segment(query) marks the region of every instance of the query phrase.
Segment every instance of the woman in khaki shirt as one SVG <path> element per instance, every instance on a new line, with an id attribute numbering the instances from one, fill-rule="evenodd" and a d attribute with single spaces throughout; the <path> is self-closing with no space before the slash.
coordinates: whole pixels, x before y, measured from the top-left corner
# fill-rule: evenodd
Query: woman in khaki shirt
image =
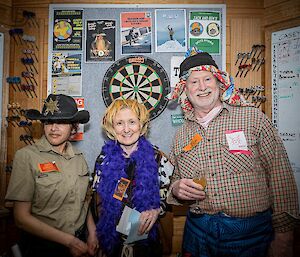
<path id="1" fill-rule="evenodd" d="M 74 98 L 64 95 L 56 95 L 50 94 L 46 100 L 42 112 L 35 110 L 27 110 L 26 118 L 43 121 L 44 135 L 36 144 L 27 146 L 17 151 L 13 163 L 13 169 L 7 193 L 6 200 L 14 201 L 14 213 L 16 225 L 22 230 L 21 237 L 19 244 L 23 257 L 52 257 L 87 256 L 94 255 L 98 246 L 93 219 L 88 209 L 89 202 L 88 198 L 89 174 L 87 165 L 82 153 L 78 152 L 69 141 L 70 136 L 76 132 L 78 123 L 86 123 L 89 119 L 89 111 L 78 111 Z M 83 231 L 84 224 L 87 224 L 88 236 L 80 239 L 76 237 L 79 231 Z"/>

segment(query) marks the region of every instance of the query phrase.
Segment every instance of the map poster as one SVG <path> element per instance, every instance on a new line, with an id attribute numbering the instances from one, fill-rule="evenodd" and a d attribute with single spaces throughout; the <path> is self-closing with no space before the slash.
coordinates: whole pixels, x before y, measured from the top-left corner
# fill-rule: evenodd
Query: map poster
<path id="1" fill-rule="evenodd" d="M 116 27 L 115 29 L 116 20 L 87 20 L 86 23 L 86 55 L 85 53 L 86 62 L 98 62 L 115 61 L 115 35 Z"/>
<path id="2" fill-rule="evenodd" d="M 82 96 L 82 53 L 64 52 L 56 52 L 52 54 L 52 67 L 51 80 L 52 78 L 51 85 L 51 93 L 56 94 L 64 94 L 72 96 Z"/>
<path id="3" fill-rule="evenodd" d="M 82 10 L 54 10 L 53 31 L 53 50 L 82 50 L 82 32 L 83 28 L 82 23 Z"/>
<path id="4" fill-rule="evenodd" d="M 221 36 L 221 16 L 219 12 L 199 12 L 201 11 L 196 12 L 192 11 L 194 12 L 190 12 L 189 27 L 189 47 L 195 47 L 198 49 L 211 54 L 221 54 L 221 46 L 220 42 Z"/>
<path id="5" fill-rule="evenodd" d="M 120 14 L 121 26 L 121 50 L 122 54 L 148 53 L 151 53 L 152 49 L 152 18 L 150 12 L 124 12 Z"/>

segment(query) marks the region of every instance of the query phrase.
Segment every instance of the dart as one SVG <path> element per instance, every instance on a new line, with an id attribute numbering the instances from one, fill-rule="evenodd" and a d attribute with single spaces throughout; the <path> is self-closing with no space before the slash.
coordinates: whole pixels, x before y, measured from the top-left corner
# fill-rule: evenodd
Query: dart
<path id="1" fill-rule="evenodd" d="M 32 144 L 31 139 L 32 137 L 26 134 L 24 135 L 20 135 L 19 139 L 21 140 L 19 141 L 22 141 L 27 144 Z"/>
<path id="2" fill-rule="evenodd" d="M 27 58 L 33 56 L 38 63 L 38 60 L 34 50 L 32 49 L 23 49 L 22 51 L 25 55 Z"/>
<path id="3" fill-rule="evenodd" d="M 7 109 L 13 113 L 13 115 L 18 115 L 19 114 L 13 105 L 14 104 L 7 104 Z"/>
<path id="4" fill-rule="evenodd" d="M 31 85 L 28 85 L 30 92 L 33 91 L 34 94 L 36 98 L 37 96 L 37 95 L 35 91 L 35 86 L 33 84 L 29 84 Z"/>
<path id="5" fill-rule="evenodd" d="M 258 59 L 262 52 L 265 51 L 265 45 L 260 45 L 260 50 L 257 57 L 256 58 Z"/>
<path id="6" fill-rule="evenodd" d="M 237 56 L 235 64 L 236 65 L 238 61 L 242 56 L 242 53 L 238 53 Z"/>
<path id="7" fill-rule="evenodd" d="M 31 97 L 30 96 L 33 98 L 32 94 L 29 92 L 28 91 L 28 86 L 26 84 L 22 84 L 21 87 L 22 89 L 25 93 L 27 97 Z"/>
<path id="8" fill-rule="evenodd" d="M 245 74 L 244 73 L 244 78 L 245 78 L 250 70 L 251 70 L 252 64 L 248 64 L 250 65 L 247 65 L 246 70 L 247 70 Z"/>
<path id="9" fill-rule="evenodd" d="M 10 119 L 10 117 L 6 117 L 6 121 L 12 125 L 14 127 L 16 127 L 14 123 L 14 121 L 13 123 Z"/>
<path id="10" fill-rule="evenodd" d="M 20 92 L 21 92 L 21 87 L 20 89 L 21 82 L 21 78 L 19 77 L 12 77 L 12 80 L 14 84 L 16 84 L 17 87 Z"/>
<path id="11" fill-rule="evenodd" d="M 265 63 L 265 59 L 263 58 L 259 60 L 261 61 L 260 62 L 258 67 L 256 71 L 258 71 L 263 64 Z"/>
<path id="12" fill-rule="evenodd" d="M 22 28 L 15 28 L 14 31 L 18 38 L 21 44 L 23 45 L 22 37 L 24 32 Z"/>
<path id="13" fill-rule="evenodd" d="M 33 12 L 27 11 L 23 11 L 23 17 L 25 17 L 29 23 L 30 23 L 34 26 L 38 28 L 39 28 L 39 25 L 36 19 L 36 14 Z"/>
<path id="14" fill-rule="evenodd" d="M 13 39 L 16 44 L 17 46 L 18 44 L 18 43 L 15 37 L 15 34 L 14 29 L 10 29 L 9 32 L 9 34 Z"/>
<path id="15" fill-rule="evenodd" d="M 32 72 L 24 71 L 22 73 L 22 78 L 23 76 L 26 81 L 28 85 L 29 84 L 27 80 L 27 79 L 31 81 L 29 82 L 32 83 L 34 82 L 35 85 L 38 86 L 37 82 L 34 77 L 34 74 Z"/>
<path id="16" fill-rule="evenodd" d="M 25 120 L 19 122 L 19 127 L 23 127 L 25 131 L 30 133 L 31 131 L 32 122 L 24 121 Z"/>

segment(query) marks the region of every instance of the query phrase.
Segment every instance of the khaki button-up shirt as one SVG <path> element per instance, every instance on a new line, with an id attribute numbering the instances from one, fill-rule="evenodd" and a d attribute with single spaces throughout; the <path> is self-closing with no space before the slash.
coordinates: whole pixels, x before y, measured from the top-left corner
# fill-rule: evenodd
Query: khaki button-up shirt
<path id="1" fill-rule="evenodd" d="M 89 173 L 87 164 L 82 153 L 77 151 L 68 141 L 66 151 L 63 155 L 55 151 L 44 136 L 34 145 L 26 146 L 16 152 L 13 163 L 13 168 L 6 196 L 6 200 L 31 202 L 32 206 L 32 215 L 49 225 L 63 231 L 74 235 L 76 230 L 84 223 L 87 214 L 88 206 L 86 199 L 87 190 L 89 181 Z M 48 170 L 44 173 L 39 164 L 46 164 Z M 49 166 L 57 166 L 53 170 L 49 170 Z"/>

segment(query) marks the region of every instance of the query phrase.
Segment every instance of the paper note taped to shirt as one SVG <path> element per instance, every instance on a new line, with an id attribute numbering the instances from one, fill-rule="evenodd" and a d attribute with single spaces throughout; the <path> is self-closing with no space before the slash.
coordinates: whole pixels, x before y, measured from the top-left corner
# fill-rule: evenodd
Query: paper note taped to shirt
<path id="1" fill-rule="evenodd" d="M 125 242 L 123 243 L 127 244 L 140 240 L 148 238 L 148 234 L 144 234 L 140 235 L 138 233 L 139 224 L 140 226 L 139 220 L 141 213 L 136 210 L 131 208 L 127 206 L 125 206 L 120 220 L 119 223 L 116 228 L 116 231 L 128 236 Z"/>
<path id="2" fill-rule="evenodd" d="M 226 132 L 226 137 L 229 148 L 229 152 L 236 154 L 244 154 L 251 155 L 251 151 L 247 149 L 249 148 L 248 147 L 245 135 L 243 131 L 241 130 L 229 130 L 227 131 Z"/>

